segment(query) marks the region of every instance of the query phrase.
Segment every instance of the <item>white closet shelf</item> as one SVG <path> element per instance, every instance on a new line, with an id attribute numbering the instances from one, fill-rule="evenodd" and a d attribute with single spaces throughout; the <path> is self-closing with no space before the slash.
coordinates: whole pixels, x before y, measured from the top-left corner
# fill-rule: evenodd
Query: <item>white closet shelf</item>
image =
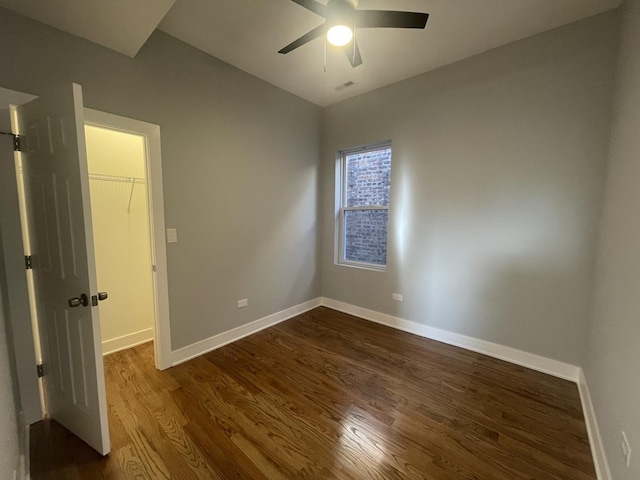
<path id="1" fill-rule="evenodd" d="M 111 175 L 105 174 L 93 173 L 89 173 L 89 178 L 94 180 L 111 181 L 129 183 L 136 183 L 143 184 L 147 182 L 144 178 L 136 177 L 131 177 Z"/>

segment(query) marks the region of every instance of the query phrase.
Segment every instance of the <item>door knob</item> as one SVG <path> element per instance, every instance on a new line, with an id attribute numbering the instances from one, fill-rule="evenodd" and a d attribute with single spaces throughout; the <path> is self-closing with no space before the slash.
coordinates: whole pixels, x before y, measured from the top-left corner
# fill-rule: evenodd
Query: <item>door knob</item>
<path id="1" fill-rule="evenodd" d="M 68 302 L 69 307 L 77 307 L 81 305 L 84 306 L 88 306 L 89 302 L 89 299 L 87 295 L 83 293 L 78 297 L 74 297 L 69 299 Z"/>

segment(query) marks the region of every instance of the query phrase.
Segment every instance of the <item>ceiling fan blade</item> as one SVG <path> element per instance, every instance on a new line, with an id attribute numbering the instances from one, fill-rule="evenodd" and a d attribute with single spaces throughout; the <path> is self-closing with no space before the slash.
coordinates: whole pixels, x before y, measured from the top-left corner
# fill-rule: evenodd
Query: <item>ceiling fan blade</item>
<path id="1" fill-rule="evenodd" d="M 282 54 L 286 54 L 311 41 L 325 34 L 328 29 L 328 25 L 324 22 L 323 24 L 310 31 L 293 42 L 281 49 L 278 53 Z"/>
<path id="2" fill-rule="evenodd" d="M 326 6 L 320 3 L 315 0 L 291 0 L 295 3 L 323 17 L 326 17 L 327 10 Z"/>
<path id="3" fill-rule="evenodd" d="M 355 27 L 360 28 L 407 28 L 424 29 L 426 25 L 429 14 L 421 13 L 394 11 L 372 10 L 356 10 L 354 13 L 354 19 Z"/>
<path id="4" fill-rule="evenodd" d="M 354 68 L 362 64 L 362 59 L 358 45 L 357 41 L 354 37 L 354 40 L 349 45 L 345 47 L 345 52 L 353 68 Z"/>

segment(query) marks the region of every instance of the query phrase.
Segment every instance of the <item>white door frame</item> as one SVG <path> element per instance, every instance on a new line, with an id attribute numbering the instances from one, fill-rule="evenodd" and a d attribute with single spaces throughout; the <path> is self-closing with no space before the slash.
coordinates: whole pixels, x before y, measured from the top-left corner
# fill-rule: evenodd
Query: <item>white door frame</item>
<path id="1" fill-rule="evenodd" d="M 155 314 L 154 341 L 155 365 L 157 369 L 164 370 L 172 366 L 168 288 L 164 211 L 160 134 L 160 127 L 157 125 L 101 111 L 85 108 L 85 124 L 140 135 L 145 138 L 146 154 L 147 193 L 148 197 L 152 263 L 154 267 L 153 276 L 154 306 Z"/>

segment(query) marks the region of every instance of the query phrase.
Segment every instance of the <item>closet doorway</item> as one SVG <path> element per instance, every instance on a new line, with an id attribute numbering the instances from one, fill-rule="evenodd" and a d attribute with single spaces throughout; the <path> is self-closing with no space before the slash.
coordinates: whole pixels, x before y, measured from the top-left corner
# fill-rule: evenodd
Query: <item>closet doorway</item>
<path id="1" fill-rule="evenodd" d="M 166 349 L 170 345 L 165 250 L 159 126 L 85 108 L 85 131 L 98 291 L 108 293 L 108 301 L 99 303 L 101 324 L 102 348 L 105 355 L 154 340 L 155 363 L 157 368 L 163 369 L 171 366 Z"/>
<path id="2" fill-rule="evenodd" d="M 101 325 L 102 348 L 105 355 L 129 348 L 153 340 L 154 315 L 152 276 L 151 245 L 147 188 L 145 138 L 140 135 L 88 124 L 84 126 L 86 142 L 98 290 L 109 294 L 109 302 L 99 302 Z"/>

